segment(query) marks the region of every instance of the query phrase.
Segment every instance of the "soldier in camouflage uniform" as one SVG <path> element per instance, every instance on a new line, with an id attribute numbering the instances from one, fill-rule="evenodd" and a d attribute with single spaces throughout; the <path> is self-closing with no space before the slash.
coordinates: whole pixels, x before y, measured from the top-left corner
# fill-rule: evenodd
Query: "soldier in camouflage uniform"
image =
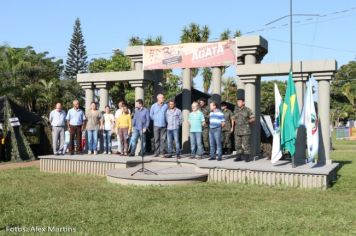
<path id="1" fill-rule="evenodd" d="M 203 131 L 202 133 L 204 150 L 205 154 L 209 154 L 209 120 L 210 110 L 208 106 L 207 105 L 207 101 L 205 98 L 201 98 L 200 100 L 199 98 L 199 103 L 200 109 L 204 116 L 205 120 L 205 124 L 203 127 Z"/>
<path id="2" fill-rule="evenodd" d="M 233 115 L 232 111 L 227 108 L 227 104 L 226 102 L 222 102 L 221 104 L 221 108 L 225 118 L 225 125 L 222 130 L 223 149 L 223 153 L 229 155 L 232 153 L 231 135 L 233 132 L 234 122 Z"/>
<path id="3" fill-rule="evenodd" d="M 247 162 L 250 160 L 250 143 L 251 131 L 250 124 L 254 122 L 255 118 L 253 113 L 251 109 L 245 106 L 244 95 L 244 90 L 237 90 L 237 105 L 235 108 L 234 112 L 235 128 L 234 132 L 235 142 L 235 148 L 237 152 L 237 156 L 234 161 L 239 161 L 243 159 Z"/>

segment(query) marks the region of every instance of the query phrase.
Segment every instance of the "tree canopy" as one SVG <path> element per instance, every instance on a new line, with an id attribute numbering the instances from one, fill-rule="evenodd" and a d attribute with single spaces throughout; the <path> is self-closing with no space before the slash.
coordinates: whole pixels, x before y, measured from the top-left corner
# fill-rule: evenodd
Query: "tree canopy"
<path id="1" fill-rule="evenodd" d="M 68 103 L 67 99 L 80 96 L 84 93 L 80 90 L 76 90 L 75 88 L 76 81 L 73 81 L 71 85 L 67 87 L 67 82 L 60 80 L 61 73 L 63 69 L 62 60 L 57 60 L 51 57 L 48 57 L 48 52 L 37 53 L 32 47 L 18 48 L 13 48 L 7 45 L 2 45 L 0 48 L 0 94 L 8 96 L 24 106 L 30 111 L 35 112 L 41 115 L 47 114 L 51 106 L 56 102 Z"/>
<path id="2" fill-rule="evenodd" d="M 341 66 L 331 83 L 331 118 L 334 122 L 335 125 L 339 125 L 340 121 L 345 121 L 349 119 L 356 119 L 356 61 L 352 61 L 347 64 L 342 66 Z"/>

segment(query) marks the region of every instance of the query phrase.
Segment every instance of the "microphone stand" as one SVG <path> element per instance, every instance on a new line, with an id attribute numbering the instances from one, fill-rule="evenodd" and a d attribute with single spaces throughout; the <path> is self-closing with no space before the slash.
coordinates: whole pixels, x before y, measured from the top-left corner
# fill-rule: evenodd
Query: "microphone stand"
<path id="1" fill-rule="evenodd" d="M 176 160 L 177 166 L 183 167 L 182 166 L 182 165 L 180 161 L 179 160 L 178 155 L 176 155 Z M 178 153 L 181 153 L 181 149 L 180 152 Z M 178 131 L 180 131 L 179 129 Z M 182 146 L 183 146 L 183 145 L 182 144 Z M 177 147 L 176 146 L 176 148 L 177 148 Z M 177 150 L 176 151 L 177 153 Z"/>
<path id="2" fill-rule="evenodd" d="M 149 174 L 158 175 L 157 173 L 148 169 L 144 167 L 144 155 L 143 134 L 144 134 L 143 129 L 143 125 L 140 127 L 142 127 L 140 132 L 141 140 L 141 168 L 140 168 L 131 174 L 131 176 L 132 176 L 138 173 L 148 174 L 149 176 Z"/>

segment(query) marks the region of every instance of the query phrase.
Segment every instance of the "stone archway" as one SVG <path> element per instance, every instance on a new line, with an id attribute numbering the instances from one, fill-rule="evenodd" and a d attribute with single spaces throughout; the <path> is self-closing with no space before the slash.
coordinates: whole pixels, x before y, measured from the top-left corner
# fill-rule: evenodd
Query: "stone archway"
<path id="1" fill-rule="evenodd" d="M 260 94 L 261 84 L 261 77 L 285 75 L 289 73 L 289 63 L 260 64 L 262 60 L 268 51 L 268 44 L 267 40 L 260 36 L 244 36 L 236 38 L 236 54 L 237 68 L 236 73 L 239 78 L 238 87 L 245 89 L 245 97 L 246 105 L 252 109 L 256 117 L 256 122 L 252 128 L 252 145 L 253 155 L 260 156 L 260 108 L 261 98 Z M 163 75 L 162 69 L 150 70 L 144 70 L 144 62 L 143 58 L 144 46 L 133 46 L 126 49 L 125 54 L 130 57 L 133 64 L 132 71 L 77 74 L 77 80 L 85 91 L 87 110 L 94 97 L 94 88 L 99 88 L 100 104 L 101 111 L 108 102 L 108 83 L 119 81 L 128 81 L 135 90 L 135 100 L 140 98 L 144 100 L 144 90 L 145 84 L 149 81 L 154 82 L 154 90 L 156 94 L 163 91 L 160 85 Z M 337 69 L 337 64 L 335 60 L 323 60 L 319 61 L 308 61 L 294 62 L 293 67 L 294 79 L 297 91 L 298 102 L 302 104 L 304 87 L 309 74 L 312 74 L 318 82 L 319 92 L 318 103 L 324 105 L 319 107 L 319 112 L 321 128 L 321 144 L 322 148 L 319 154 L 326 162 L 330 162 L 330 132 L 329 128 L 330 124 L 329 120 L 330 104 L 330 83 Z M 189 136 L 189 125 L 187 121 L 190 110 L 191 100 L 191 89 L 192 85 L 190 68 L 182 68 L 182 85 L 183 91 L 182 102 L 183 106 L 182 147 L 187 147 Z M 212 96 L 218 101 L 220 101 L 221 89 L 221 67 L 217 66 L 212 66 Z"/>

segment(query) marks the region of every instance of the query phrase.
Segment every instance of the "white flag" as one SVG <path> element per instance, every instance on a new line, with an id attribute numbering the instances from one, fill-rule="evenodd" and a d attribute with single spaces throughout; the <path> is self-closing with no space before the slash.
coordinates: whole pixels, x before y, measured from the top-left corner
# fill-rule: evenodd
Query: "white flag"
<path id="1" fill-rule="evenodd" d="M 282 98 L 280 94 L 276 82 L 274 85 L 275 105 L 275 116 L 274 127 L 273 140 L 272 149 L 271 162 L 274 163 L 278 161 L 282 156 L 280 141 L 280 107 L 282 103 Z"/>
<path id="2" fill-rule="evenodd" d="M 318 153 L 319 141 L 318 124 L 319 120 L 317 115 L 315 109 L 312 91 L 312 85 L 310 79 L 307 85 L 305 98 L 302 112 L 301 116 L 300 125 L 302 125 L 306 128 L 307 144 L 307 152 L 308 156 L 307 158 L 308 162 L 314 161 L 316 156 Z"/>

